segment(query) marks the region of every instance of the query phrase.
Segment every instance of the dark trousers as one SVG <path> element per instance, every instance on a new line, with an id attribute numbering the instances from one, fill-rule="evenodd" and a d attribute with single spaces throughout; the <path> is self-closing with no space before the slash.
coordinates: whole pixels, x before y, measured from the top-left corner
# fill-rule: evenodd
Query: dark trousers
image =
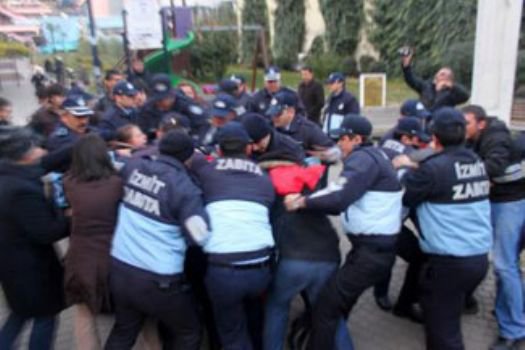
<path id="1" fill-rule="evenodd" d="M 169 338 L 174 339 L 172 349 L 200 349 L 201 337 L 201 328 L 192 294 L 189 286 L 185 283 L 181 274 L 167 276 L 152 273 L 130 266 L 113 258 L 110 273 L 110 287 L 113 294 L 115 305 L 115 323 L 106 344 L 105 349 L 123 350 L 132 348 L 146 318 L 150 317 L 156 319 L 161 323 Z"/>
<path id="2" fill-rule="evenodd" d="M 345 262 L 324 288 L 314 306 L 313 317 L 313 329 L 309 345 L 309 350 L 333 349 L 337 326 L 341 317 L 346 318 L 362 293 L 368 288 L 385 279 L 389 272 L 395 260 L 395 246 L 398 235 L 390 236 L 355 236 L 349 235 L 352 243 L 352 249 L 348 254 Z"/>
<path id="3" fill-rule="evenodd" d="M 56 325 L 55 315 L 51 316 L 33 318 L 33 324 L 28 349 L 31 350 L 48 350 L 52 349 Z M 0 331 L 0 349 L 4 350 L 8 350 L 12 349 L 15 342 L 25 323 L 31 319 L 11 313 Z"/>
<path id="4" fill-rule="evenodd" d="M 460 321 L 466 295 L 477 287 L 486 275 L 488 267 L 487 254 L 469 257 L 453 257 L 429 255 L 428 259 L 422 268 L 420 282 L 421 303 L 424 313 L 427 350 L 460 350 L 464 349 L 461 332 L 461 325 Z"/>
<path id="5" fill-rule="evenodd" d="M 224 350 L 249 350 L 262 348 L 263 308 L 262 298 L 267 289 L 271 279 L 270 266 L 264 266 L 249 268 L 237 268 L 210 264 L 205 278 L 205 282 L 213 307 L 217 330 Z"/>
<path id="6" fill-rule="evenodd" d="M 403 284 L 397 301 L 396 308 L 400 308 L 405 309 L 410 307 L 414 303 L 418 302 L 418 286 L 420 271 L 425 258 L 425 257 L 419 246 L 418 240 L 414 233 L 407 226 L 403 226 L 398 238 L 396 246 L 396 251 L 397 255 L 407 262 L 408 266 L 405 275 Z M 376 298 L 386 296 L 388 296 L 388 290 L 391 277 L 391 270 L 387 277 L 374 286 L 374 295 Z"/>

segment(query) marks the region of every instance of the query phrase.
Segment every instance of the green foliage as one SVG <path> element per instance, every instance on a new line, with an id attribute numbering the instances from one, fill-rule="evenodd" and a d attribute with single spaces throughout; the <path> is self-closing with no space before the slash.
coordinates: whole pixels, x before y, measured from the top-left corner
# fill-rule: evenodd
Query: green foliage
<path id="1" fill-rule="evenodd" d="M 242 25 L 260 25 L 268 29 L 268 18 L 266 2 L 265 0 L 245 0 L 242 12 Z M 242 35 L 241 50 L 241 58 L 242 62 L 248 63 L 252 62 L 254 51 L 256 46 L 258 33 L 253 31 L 243 31 Z"/>
<path id="2" fill-rule="evenodd" d="M 321 9 L 326 25 L 326 32 L 325 36 L 328 44 L 329 51 L 343 56 L 348 55 L 353 55 L 359 41 L 359 32 L 363 19 L 363 0 L 320 0 Z"/>
<path id="3" fill-rule="evenodd" d="M 365 55 L 360 58 L 360 72 L 365 73 L 381 73 L 386 71 L 386 65 L 384 62 L 376 60 L 374 57 L 366 55 Z"/>
<path id="4" fill-rule="evenodd" d="M 14 42 L 0 41 L 0 57 L 2 58 L 6 57 L 25 56 L 29 56 L 30 54 L 30 50 L 24 45 L 20 43 L 16 42 Z"/>
<path id="5" fill-rule="evenodd" d="M 444 66 L 448 66 L 453 69 L 455 75 L 455 79 L 470 88 L 472 77 L 472 71 L 474 56 L 474 41 L 468 41 L 466 42 L 460 42 L 452 44 L 444 54 L 442 62 Z"/>
<path id="6" fill-rule="evenodd" d="M 318 36 L 316 37 L 315 37 L 308 53 L 308 56 L 317 56 L 323 54 L 325 50 L 325 44 L 323 36 Z"/>
<path id="7" fill-rule="evenodd" d="M 237 33 L 232 33 L 228 34 L 223 32 L 207 32 L 198 36 L 197 42 L 192 46 L 190 51 L 191 59 L 191 67 L 192 75 L 200 81 L 219 80 L 226 72 L 228 65 L 236 62 L 236 53 Z"/>
<path id="8" fill-rule="evenodd" d="M 302 47 L 304 39 L 305 27 L 305 7 L 304 0 L 279 0 L 275 15 L 275 34 L 273 42 L 273 50 L 275 63 L 281 67 L 289 70 L 297 61 L 297 54 L 302 51 Z"/>
<path id="9" fill-rule="evenodd" d="M 414 62 L 417 67 L 417 73 L 426 76 L 430 76 L 442 65 L 448 50 L 456 44 L 473 42 L 475 33 L 476 11 L 477 0 L 448 1 L 444 0 L 374 0 L 374 9 L 372 16 L 374 24 L 371 30 L 370 40 L 379 51 L 383 61 L 387 63 L 386 67 L 389 74 L 400 74 L 400 62 L 398 50 L 401 46 L 409 45 L 415 48 L 415 58 Z M 468 48 L 464 44 L 463 49 Z"/>

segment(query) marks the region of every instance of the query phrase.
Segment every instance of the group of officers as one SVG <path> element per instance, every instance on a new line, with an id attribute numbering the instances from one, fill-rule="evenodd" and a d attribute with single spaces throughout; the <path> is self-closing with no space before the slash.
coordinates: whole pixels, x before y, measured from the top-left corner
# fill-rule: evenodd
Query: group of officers
<path id="1" fill-rule="evenodd" d="M 201 276 L 211 310 L 205 323 L 211 344 L 214 332 L 222 349 L 284 349 L 290 301 L 300 293 L 308 307 L 308 336 L 302 345 L 312 349 L 353 349 L 345 321 L 361 294 L 370 287 L 387 289 L 375 294 L 380 307 L 389 309 L 388 282 L 397 254 L 410 263 L 394 314 L 424 323 L 427 349 L 463 349 L 460 320 L 466 303 L 488 272 L 488 252 L 492 252 L 497 284 L 495 311 L 501 335 L 491 350 L 517 349 L 525 335 L 525 315 L 519 261 L 521 233 L 525 222 L 525 181 L 520 144 L 501 121 L 487 116 L 482 107 L 474 105 L 455 110 L 458 87 L 449 68 L 440 69 L 432 81 L 423 81 L 410 72 L 410 60 L 403 61 L 407 83 L 425 96 L 421 101 L 409 100 L 403 104 L 397 125 L 375 145 L 371 121 L 360 115 L 357 101 L 345 88 L 345 75 L 334 71 L 326 80 L 330 94 L 324 107 L 312 106 L 314 93 L 312 70 L 304 67 L 301 94 L 281 85 L 280 69 L 272 66 L 265 71 L 265 87 L 250 97 L 243 76 L 234 75 L 221 81 L 216 98 L 207 107 L 172 87 L 167 74 L 152 76 L 147 96 L 116 71 L 109 71 L 105 76 L 106 95 L 90 110 L 79 95 L 70 95 L 58 86 L 47 87 L 43 106 L 29 125 L 44 137 L 51 152 L 74 144 L 83 134 L 94 133 L 111 142 L 125 125 L 136 124 L 150 141 L 121 161 L 124 190 L 111 250 L 112 272 L 120 277 L 115 291 L 116 321 L 105 348 L 110 349 L 131 349 L 140 331 L 140 319 L 145 315 L 162 321 L 170 343 L 177 349 L 200 349 L 201 339 L 201 320 L 185 277 L 185 256 L 196 249 L 204 251 L 205 274 Z M 352 248 L 341 264 L 338 235 L 327 215 L 340 215 L 340 221 Z M 335 175 L 336 166 L 341 160 L 343 169 Z M 157 284 L 145 284 L 144 280 L 154 280 Z"/>

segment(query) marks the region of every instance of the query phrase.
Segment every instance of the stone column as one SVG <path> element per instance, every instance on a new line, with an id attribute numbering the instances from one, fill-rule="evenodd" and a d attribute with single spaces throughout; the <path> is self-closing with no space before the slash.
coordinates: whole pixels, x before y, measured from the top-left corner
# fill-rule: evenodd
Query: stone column
<path id="1" fill-rule="evenodd" d="M 519 0 L 478 0 L 475 50 L 471 101 L 484 107 L 490 115 L 496 116 L 509 125 L 511 121 L 511 116 L 517 60 L 519 34 L 523 1 Z"/>

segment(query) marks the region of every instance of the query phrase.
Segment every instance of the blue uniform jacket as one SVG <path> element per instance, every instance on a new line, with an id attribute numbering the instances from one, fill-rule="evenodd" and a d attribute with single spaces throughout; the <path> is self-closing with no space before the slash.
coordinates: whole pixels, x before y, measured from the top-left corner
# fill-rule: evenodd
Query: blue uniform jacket
<path id="1" fill-rule="evenodd" d="M 102 133 L 109 135 L 107 138 L 114 138 L 117 130 L 119 128 L 129 124 L 134 124 L 138 125 L 138 112 L 134 109 L 124 110 L 116 105 L 112 105 L 104 114 L 102 118 L 99 123 L 99 127 Z"/>
<path id="2" fill-rule="evenodd" d="M 274 242 L 269 217 L 269 210 L 275 198 L 274 190 L 270 179 L 259 167 L 255 162 L 246 158 L 219 158 L 210 162 L 201 155 L 196 155 L 192 162 L 192 170 L 199 182 L 204 194 L 207 213 L 210 219 L 211 234 L 209 239 L 204 246 L 204 251 L 209 254 L 209 261 L 213 262 L 234 263 L 248 263 L 268 259 Z"/>
<path id="3" fill-rule="evenodd" d="M 323 131 L 331 137 L 336 139 L 331 130 L 338 129 L 345 115 L 350 114 L 359 114 L 360 110 L 359 103 L 353 95 L 344 89 L 338 94 L 332 94 L 329 96 L 325 107 L 323 123 Z"/>
<path id="4" fill-rule="evenodd" d="M 320 210 L 329 214 L 341 214 L 343 225 L 348 234 L 359 235 L 393 235 L 398 233 L 401 225 L 402 191 L 395 171 L 387 155 L 381 150 L 370 145 L 362 145 L 354 150 L 344 161 L 344 168 L 339 178 L 327 187 L 307 197 L 306 202 L 306 207 L 313 210 Z"/>
<path id="5" fill-rule="evenodd" d="M 409 172 L 403 179 L 406 190 L 403 200 L 404 205 L 417 209 L 417 214 L 421 229 L 420 246 L 424 252 L 441 255 L 468 256 L 483 254 L 488 252 L 492 243 L 492 238 L 490 205 L 488 198 L 490 187 L 489 179 L 483 163 L 480 158 L 471 151 L 463 147 L 451 147 L 428 158 L 422 162 L 417 170 Z"/>
<path id="6" fill-rule="evenodd" d="M 206 218 L 202 200 L 202 192 L 192 181 L 182 164 L 174 158 L 161 155 L 154 159 L 148 157 L 142 158 L 129 158 L 122 170 L 122 174 L 124 181 L 124 197 L 120 207 L 117 225 L 114 236 L 111 255 L 122 262 L 153 273 L 170 275 L 182 272 L 187 245 L 186 239 L 191 238 L 187 233 L 184 226 L 189 218 L 196 217 Z"/>
<path id="7" fill-rule="evenodd" d="M 293 138 L 301 144 L 304 150 L 320 150 L 317 148 L 328 148 L 334 146 L 334 143 L 327 135 L 323 133 L 320 127 L 315 123 L 301 115 L 296 115 L 292 121 L 288 128 L 277 128 L 278 131 Z"/>

